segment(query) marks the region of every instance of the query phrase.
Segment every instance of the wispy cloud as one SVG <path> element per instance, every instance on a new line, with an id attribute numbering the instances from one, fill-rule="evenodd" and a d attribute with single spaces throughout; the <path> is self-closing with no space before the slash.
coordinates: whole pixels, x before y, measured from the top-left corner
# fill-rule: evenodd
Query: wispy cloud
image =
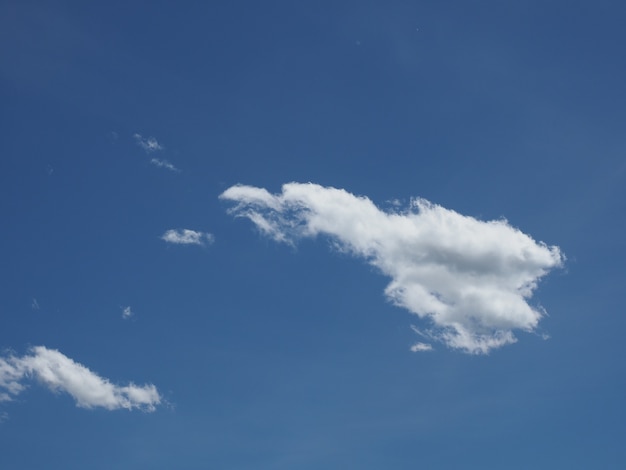
<path id="1" fill-rule="evenodd" d="M 39 310 L 40 308 L 40 306 L 36 298 L 33 298 L 31 302 L 31 309 L 34 310 Z"/>
<path id="2" fill-rule="evenodd" d="M 190 245 L 202 245 L 214 243 L 214 237 L 211 233 L 202 232 L 186 229 L 172 229 L 166 231 L 160 238 L 168 243 Z"/>
<path id="3" fill-rule="evenodd" d="M 150 160 L 151 164 L 152 164 L 158 167 L 167 169 L 171 171 L 178 172 L 182 171 L 176 167 L 167 160 L 163 159 L 153 158 Z"/>
<path id="4" fill-rule="evenodd" d="M 122 318 L 124 319 L 128 319 L 133 316 L 133 312 L 130 306 L 127 306 L 122 308 Z"/>
<path id="5" fill-rule="evenodd" d="M 137 133 L 133 135 L 138 145 L 142 148 L 149 154 L 160 151 L 164 151 L 164 147 L 153 137 L 145 138 L 141 135 Z M 182 171 L 179 169 L 166 159 L 153 157 L 149 162 L 157 167 L 166 169 L 174 172 L 178 172 Z"/>
<path id="6" fill-rule="evenodd" d="M 239 185 L 227 189 L 219 198 L 236 203 L 229 212 L 236 216 L 249 218 L 263 234 L 279 242 L 293 244 L 300 238 L 324 235 L 331 237 L 338 249 L 365 259 L 392 280 L 384 291 L 390 301 L 429 321 L 428 337 L 451 347 L 475 354 L 483 353 L 516 341 L 513 330 L 533 331 L 544 313 L 541 308 L 530 306 L 528 302 L 540 279 L 552 269 L 561 265 L 564 259 L 558 247 L 537 242 L 504 220 L 481 221 L 417 198 L 402 212 L 384 212 L 366 197 L 353 195 L 345 190 L 311 184 L 290 183 L 283 186 L 281 194 L 274 195 L 262 188 Z M 424 342 L 413 347 L 418 351 L 428 347 Z"/>
<path id="7" fill-rule="evenodd" d="M 142 148 L 148 153 L 152 153 L 154 152 L 163 150 L 164 147 L 153 137 L 145 138 L 141 135 L 137 133 L 133 135 L 133 136 L 138 145 Z"/>
<path id="8" fill-rule="evenodd" d="M 140 409 L 146 411 L 154 411 L 157 405 L 161 404 L 162 399 L 155 386 L 150 384 L 142 386 L 138 386 L 132 383 L 124 386 L 113 385 L 108 379 L 99 376 L 84 366 L 74 361 L 58 351 L 40 345 L 31 349 L 28 354 L 18 357 L 11 355 L 0 357 L 0 401 L 9 401 L 25 390 L 28 379 L 32 378 L 53 392 L 63 392 L 69 394 L 75 400 L 77 407 L 88 408 L 102 407 L 109 410 L 120 409 Z"/>

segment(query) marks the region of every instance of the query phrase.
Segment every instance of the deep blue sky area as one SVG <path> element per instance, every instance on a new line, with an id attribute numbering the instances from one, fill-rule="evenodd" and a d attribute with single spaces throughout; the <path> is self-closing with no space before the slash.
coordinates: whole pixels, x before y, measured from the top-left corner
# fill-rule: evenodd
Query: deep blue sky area
<path id="1" fill-rule="evenodd" d="M 626 393 L 624 289 L 626 282 L 626 62 L 624 58 L 626 5 L 617 1 L 378 1 L 92 2 L 0 0 L 0 469 L 231 469 L 235 470 L 338 469 L 622 469 L 626 458 Z M 393 211 L 419 197 L 478 220 L 501 220 L 564 254 L 564 262 L 541 279 L 528 304 L 544 314 L 535 328 L 514 331 L 517 342 L 476 355 L 439 341 L 428 351 L 410 351 L 430 323 L 385 297 L 390 278 L 367 259 L 342 249 L 332 236 L 303 237 L 293 244 L 278 243 L 245 217 L 233 217 L 233 203 L 219 196 L 237 183 L 277 193 L 289 182 L 314 183 L 368 198 L 382 210 Z M 158 389 L 159 401 L 123 409 L 121 388 L 151 385 Z M 99 392 L 79 401 L 88 384 L 62 371 L 103 379 L 96 387 L 114 386 L 116 405 L 101 405 Z M 44 372 L 43 358 L 58 358 L 48 371 L 60 377 L 56 386 Z M 9 390 L 9 365 L 19 371 L 20 389 Z"/>

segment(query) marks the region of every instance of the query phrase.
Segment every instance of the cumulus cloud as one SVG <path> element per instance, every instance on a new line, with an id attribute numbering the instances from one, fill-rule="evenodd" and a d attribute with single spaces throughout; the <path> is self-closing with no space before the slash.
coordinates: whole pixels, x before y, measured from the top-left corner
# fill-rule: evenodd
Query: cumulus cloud
<path id="1" fill-rule="evenodd" d="M 163 159 L 151 158 L 150 163 L 160 168 L 164 168 L 174 172 L 178 172 L 182 171 L 180 170 L 167 160 Z"/>
<path id="2" fill-rule="evenodd" d="M 191 245 L 201 245 L 210 244 L 214 242 L 214 237 L 211 233 L 202 232 L 186 229 L 172 229 L 166 231 L 161 237 L 161 239 L 169 243 Z"/>
<path id="3" fill-rule="evenodd" d="M 289 183 L 284 185 L 280 194 L 272 194 L 262 188 L 240 185 L 229 187 L 219 198 L 236 203 L 229 212 L 235 216 L 249 218 L 262 233 L 278 242 L 293 244 L 301 238 L 323 235 L 330 237 L 338 249 L 364 259 L 392 279 L 384 291 L 389 300 L 424 319 L 429 325 L 425 332 L 429 339 L 442 342 L 448 346 L 469 353 L 480 354 L 516 341 L 513 330 L 534 331 L 544 313 L 541 308 L 532 306 L 528 302 L 537 286 L 538 281 L 552 269 L 561 265 L 564 257 L 558 247 L 538 242 L 503 220 L 482 221 L 421 199 L 413 199 L 406 210 L 382 211 L 367 197 L 354 195 L 344 190 L 312 184 Z M 430 345 L 419 342 L 412 350 L 423 351 Z"/>
<path id="4" fill-rule="evenodd" d="M 133 135 L 133 136 L 137 144 L 142 148 L 148 153 L 151 153 L 162 150 L 164 149 L 154 137 L 145 138 L 141 135 L 137 133 Z"/>
<path id="5" fill-rule="evenodd" d="M 0 401 L 9 401 L 26 389 L 27 380 L 32 378 L 54 392 L 63 392 L 72 396 L 78 407 L 87 408 L 101 407 L 109 410 L 120 409 L 140 409 L 146 411 L 154 411 L 156 406 L 160 404 L 162 399 L 155 386 L 151 384 L 139 386 L 132 383 L 122 386 L 114 385 L 107 379 L 99 376 L 84 366 L 74 361 L 58 351 L 40 345 L 31 349 L 28 354 L 21 357 L 11 355 L 0 357 Z"/>

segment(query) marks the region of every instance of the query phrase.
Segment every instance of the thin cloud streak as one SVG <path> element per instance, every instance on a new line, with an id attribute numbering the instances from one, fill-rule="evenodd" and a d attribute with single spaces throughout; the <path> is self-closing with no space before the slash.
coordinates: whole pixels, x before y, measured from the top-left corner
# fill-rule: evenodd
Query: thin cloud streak
<path id="1" fill-rule="evenodd" d="M 174 172 L 181 172 L 181 170 L 176 167 L 171 163 L 167 160 L 163 159 L 151 158 L 150 163 L 160 168 L 164 168 Z"/>
<path id="2" fill-rule="evenodd" d="M 534 331 L 545 312 L 539 307 L 532 307 L 528 302 L 540 279 L 552 269 L 561 266 L 565 258 L 558 247 L 537 242 L 504 220 L 481 221 L 417 198 L 403 211 L 384 212 L 366 197 L 354 195 L 344 190 L 312 184 L 289 183 L 284 185 L 280 194 L 273 195 L 263 188 L 239 185 L 227 189 L 219 198 L 236 203 L 229 211 L 233 216 L 249 218 L 262 233 L 278 242 L 294 244 L 298 239 L 323 235 L 330 237 L 338 249 L 364 259 L 392 279 L 384 292 L 390 301 L 429 322 L 430 326 L 426 331 L 428 338 L 468 353 L 485 354 L 494 349 L 516 341 L 513 330 Z M 414 350 L 425 351 L 426 343 L 417 343 Z"/>
<path id="3" fill-rule="evenodd" d="M 161 237 L 161 239 L 168 243 L 187 245 L 198 245 L 203 246 L 206 244 L 210 244 L 214 242 L 214 237 L 212 234 L 205 232 L 201 232 L 188 229 L 169 229 Z"/>
<path id="4" fill-rule="evenodd" d="M 26 389 L 25 381 L 32 378 L 53 392 L 63 392 L 69 394 L 75 401 L 77 406 L 83 408 L 104 408 L 108 410 L 123 409 L 138 409 L 151 412 L 161 403 L 162 399 L 155 386 L 151 384 L 140 386 L 130 383 L 124 386 L 113 385 L 108 379 L 99 376 L 84 366 L 74 361 L 58 351 L 41 346 L 31 348 L 29 353 L 21 357 L 11 355 L 0 358 L 0 401 L 10 401 Z"/>

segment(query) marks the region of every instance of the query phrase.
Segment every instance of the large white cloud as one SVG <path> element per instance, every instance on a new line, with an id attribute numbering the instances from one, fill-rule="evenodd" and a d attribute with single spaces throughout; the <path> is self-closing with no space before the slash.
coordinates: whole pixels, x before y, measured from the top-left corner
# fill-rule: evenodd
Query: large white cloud
<path id="1" fill-rule="evenodd" d="M 0 358 L 0 401 L 9 401 L 25 389 L 25 382 L 31 377 L 54 392 L 65 392 L 72 396 L 79 407 L 88 408 L 101 407 L 109 410 L 138 408 L 147 411 L 154 411 L 157 405 L 161 404 L 162 399 L 155 386 L 151 384 L 139 386 L 132 383 L 122 386 L 114 385 L 107 379 L 99 376 L 84 366 L 74 361 L 58 351 L 40 345 L 31 349 L 29 353 L 21 357 L 11 355 Z"/>
<path id="2" fill-rule="evenodd" d="M 481 221 L 420 199 L 414 199 L 404 212 L 384 212 L 366 197 L 356 196 L 344 190 L 312 184 L 289 183 L 282 186 L 282 193 L 273 195 L 263 188 L 240 185 L 232 186 L 219 196 L 236 204 L 230 211 L 234 216 L 250 218 L 261 232 L 277 241 L 292 244 L 301 237 L 330 236 L 338 248 L 365 259 L 392 279 L 384 292 L 391 301 L 424 319 L 430 320 L 430 325 L 423 333 L 428 337 L 469 353 L 486 353 L 493 349 L 516 341 L 513 330 L 533 331 L 543 314 L 541 308 L 531 306 L 528 302 L 541 277 L 562 264 L 564 257 L 557 246 L 548 246 L 513 227 L 505 220 Z M 428 345 L 420 343 L 413 350 L 428 350 Z"/>

